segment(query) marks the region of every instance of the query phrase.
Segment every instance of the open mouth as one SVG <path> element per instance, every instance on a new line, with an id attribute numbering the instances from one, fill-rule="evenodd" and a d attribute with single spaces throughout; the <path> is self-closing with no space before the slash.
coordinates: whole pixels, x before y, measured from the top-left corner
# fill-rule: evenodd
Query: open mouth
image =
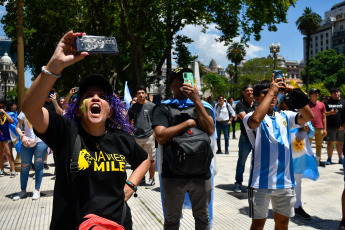
<path id="1" fill-rule="evenodd" d="M 100 106 L 98 104 L 94 104 L 92 105 L 90 110 L 91 114 L 100 114 L 101 110 Z"/>

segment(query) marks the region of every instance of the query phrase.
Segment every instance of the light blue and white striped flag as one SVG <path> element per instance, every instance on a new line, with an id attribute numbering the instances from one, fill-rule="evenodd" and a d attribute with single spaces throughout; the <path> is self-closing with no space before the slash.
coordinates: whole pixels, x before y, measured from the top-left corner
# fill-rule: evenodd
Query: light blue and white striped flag
<path id="1" fill-rule="evenodd" d="M 124 98 L 124 99 L 126 103 L 126 107 L 128 110 L 130 106 L 130 102 L 132 101 L 132 98 L 127 84 L 127 80 L 125 83 Z"/>

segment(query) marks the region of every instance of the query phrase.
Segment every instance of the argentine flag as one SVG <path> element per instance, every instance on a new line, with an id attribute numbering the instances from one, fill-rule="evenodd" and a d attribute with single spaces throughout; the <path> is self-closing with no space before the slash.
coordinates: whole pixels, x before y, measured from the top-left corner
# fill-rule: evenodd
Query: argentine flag
<path id="1" fill-rule="evenodd" d="M 126 103 L 126 107 L 128 110 L 130 106 L 130 102 L 132 101 L 132 98 L 127 84 L 127 80 L 125 83 L 124 95 L 124 99 Z"/>
<path id="2" fill-rule="evenodd" d="M 298 128 L 291 130 L 291 143 L 293 162 L 294 173 L 297 174 L 303 174 L 302 178 L 307 178 L 315 181 L 319 178 L 319 174 L 316 162 L 309 140 L 307 132 L 303 130 L 301 131 L 300 132 Z"/>

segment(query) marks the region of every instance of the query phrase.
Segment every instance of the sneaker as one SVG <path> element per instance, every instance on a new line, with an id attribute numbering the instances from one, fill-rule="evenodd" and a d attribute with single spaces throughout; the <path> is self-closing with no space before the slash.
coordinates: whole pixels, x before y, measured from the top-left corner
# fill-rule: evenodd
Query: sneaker
<path id="1" fill-rule="evenodd" d="M 17 174 L 16 171 L 12 171 L 11 173 L 10 171 L 10 178 L 14 178 Z"/>
<path id="2" fill-rule="evenodd" d="M 5 175 L 5 174 L 3 170 L 0 170 L 0 177 L 6 176 Z"/>
<path id="3" fill-rule="evenodd" d="M 40 191 L 34 190 L 32 198 L 32 200 L 38 200 L 40 197 Z"/>
<path id="4" fill-rule="evenodd" d="M 222 154 L 221 150 L 217 150 L 216 154 Z"/>
<path id="5" fill-rule="evenodd" d="M 341 221 L 339 225 L 338 230 L 342 230 L 345 229 L 345 219 L 341 220 Z"/>
<path id="6" fill-rule="evenodd" d="M 300 206 L 297 208 L 295 208 L 295 216 L 299 217 L 305 220 L 311 220 L 311 216 L 305 212 L 303 208 Z"/>
<path id="7" fill-rule="evenodd" d="M 16 201 L 25 197 L 26 197 L 26 192 L 22 191 L 21 192 L 17 194 L 17 195 L 12 198 L 13 201 Z"/>
<path id="8" fill-rule="evenodd" d="M 237 182 L 235 184 L 234 192 L 238 193 L 242 192 L 241 187 L 241 183 Z"/>
<path id="9" fill-rule="evenodd" d="M 228 155 L 229 155 L 229 151 L 225 151 L 225 154 Z"/>
<path id="10" fill-rule="evenodd" d="M 344 162 L 344 157 L 343 157 L 341 158 L 340 158 L 338 162 L 339 164 L 343 164 Z"/>
<path id="11" fill-rule="evenodd" d="M 145 176 L 139 184 L 139 186 L 143 186 L 146 185 Z"/>
<path id="12" fill-rule="evenodd" d="M 330 165 L 331 163 L 331 158 L 330 159 L 329 157 L 325 163 L 326 165 Z"/>
<path id="13" fill-rule="evenodd" d="M 154 186 L 155 184 L 155 179 L 153 178 L 149 178 L 149 182 L 146 184 L 148 188 Z"/>
<path id="14" fill-rule="evenodd" d="M 48 171 L 49 167 L 46 162 L 45 164 L 44 162 L 43 167 L 46 171 L 47 169 Z"/>
<path id="15" fill-rule="evenodd" d="M 326 166 L 326 163 L 321 161 L 320 162 L 319 166 L 324 167 Z"/>

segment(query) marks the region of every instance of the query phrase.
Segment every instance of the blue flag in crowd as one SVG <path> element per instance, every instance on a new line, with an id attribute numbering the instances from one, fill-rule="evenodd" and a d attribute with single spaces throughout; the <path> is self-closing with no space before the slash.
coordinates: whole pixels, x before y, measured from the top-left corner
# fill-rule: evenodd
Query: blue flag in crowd
<path id="1" fill-rule="evenodd" d="M 291 144 L 293 161 L 294 173 L 297 174 L 303 174 L 302 178 L 307 178 L 313 180 L 317 180 L 319 176 L 319 174 L 316 161 L 309 141 L 309 137 L 306 131 L 298 131 L 298 129 L 294 129 L 292 130 L 291 131 Z"/>
<path id="2" fill-rule="evenodd" d="M 127 80 L 125 83 L 124 98 L 124 99 L 126 103 L 126 107 L 128 110 L 130 106 L 130 102 L 132 101 L 132 98 L 127 84 Z"/>

